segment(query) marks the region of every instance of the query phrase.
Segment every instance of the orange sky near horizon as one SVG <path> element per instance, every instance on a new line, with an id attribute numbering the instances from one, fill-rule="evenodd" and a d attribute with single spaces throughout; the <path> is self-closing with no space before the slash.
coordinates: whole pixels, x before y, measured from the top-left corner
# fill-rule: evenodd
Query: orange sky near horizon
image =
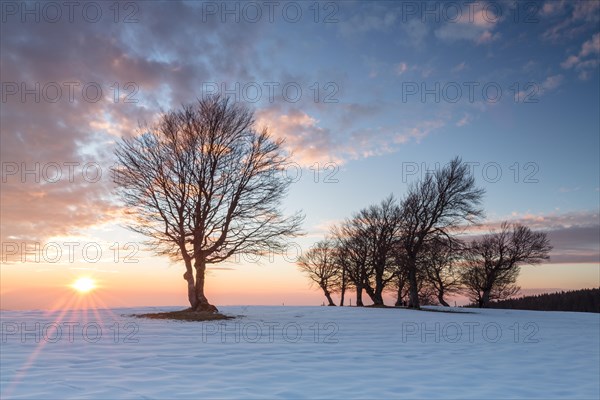
<path id="1" fill-rule="evenodd" d="M 70 285 L 78 278 L 87 277 L 94 279 L 98 287 L 92 291 L 95 302 L 81 304 L 101 308 L 148 306 L 187 306 L 186 285 L 182 277 L 183 266 L 155 256 L 151 262 L 123 265 L 111 270 L 100 267 L 81 264 L 65 265 L 54 265 L 46 263 L 4 263 L 1 270 L 0 297 L 0 309 L 49 309 L 65 307 L 67 298 L 87 295 L 76 293 Z M 217 305 L 321 305 L 325 299 L 320 289 L 310 286 L 307 278 L 298 271 L 294 264 L 281 258 L 271 263 L 255 264 L 227 265 L 232 270 L 212 269 L 207 272 L 206 292 L 210 302 Z M 536 266 L 523 266 L 518 284 L 528 292 L 542 290 L 575 289 L 600 286 L 600 267 L 596 264 L 545 264 Z M 393 304 L 395 297 L 393 293 L 387 293 L 386 304 Z M 350 290 L 346 296 L 354 302 L 354 291 Z M 459 297 L 454 299 L 461 305 L 466 301 Z M 369 297 L 364 294 L 363 298 L 366 302 Z M 566 282 L 565 276 L 571 277 Z"/>

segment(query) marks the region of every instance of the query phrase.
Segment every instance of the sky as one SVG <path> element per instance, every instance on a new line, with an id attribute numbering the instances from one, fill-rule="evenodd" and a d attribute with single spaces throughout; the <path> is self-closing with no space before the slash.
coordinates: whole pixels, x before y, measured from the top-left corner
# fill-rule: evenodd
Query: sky
<path id="1" fill-rule="evenodd" d="M 554 247 L 549 263 L 523 267 L 518 282 L 524 293 L 600 286 L 599 125 L 600 1 L 483 2 L 195 2 L 83 2 L 72 5 L 61 2 L 3 2 L 0 12 L 1 147 L 2 177 L 0 199 L 2 265 L 0 271 L 0 308 L 9 309 L 76 307 L 89 301 L 68 286 L 81 276 L 97 280 L 93 303 L 105 307 L 187 305 L 183 265 L 151 254 L 142 237 L 129 231 L 110 178 L 114 146 L 122 137 L 136 135 L 139 124 L 155 122 L 159 114 L 212 94 L 226 95 L 253 108 L 257 127 L 267 127 L 276 138 L 283 138 L 292 158 L 284 173 L 294 182 L 283 206 L 287 213 L 303 210 L 305 236 L 290 243 L 287 252 L 258 260 L 245 257 L 209 267 L 206 290 L 210 301 L 217 305 L 248 304 L 320 305 L 324 299 L 295 266 L 298 253 L 324 237 L 332 225 L 391 194 L 401 199 L 409 183 L 458 156 L 471 165 L 477 184 L 487 190 L 483 204 L 487 214 L 478 231 L 488 231 L 505 219 L 547 232 Z"/>

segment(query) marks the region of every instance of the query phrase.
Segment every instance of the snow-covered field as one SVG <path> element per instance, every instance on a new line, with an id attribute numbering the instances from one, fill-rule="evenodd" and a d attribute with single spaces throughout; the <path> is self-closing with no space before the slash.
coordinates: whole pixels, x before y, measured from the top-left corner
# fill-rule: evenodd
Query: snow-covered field
<path id="1" fill-rule="evenodd" d="M 457 313 L 447 313 L 389 309 L 248 306 L 244 307 L 221 307 L 222 312 L 244 318 L 217 322 L 187 322 L 139 319 L 127 315 L 134 313 L 159 311 L 154 308 L 75 311 L 48 314 L 41 311 L 2 311 L 2 327 L 0 388 L 2 399 L 17 398 L 303 398 L 307 397 L 330 398 L 600 398 L 600 314 L 456 309 Z"/>

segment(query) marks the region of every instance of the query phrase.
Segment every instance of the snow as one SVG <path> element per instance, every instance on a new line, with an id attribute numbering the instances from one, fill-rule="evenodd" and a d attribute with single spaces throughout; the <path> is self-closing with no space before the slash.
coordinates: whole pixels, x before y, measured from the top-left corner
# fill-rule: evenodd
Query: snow
<path id="1" fill-rule="evenodd" d="M 316 398 L 600 398 L 600 315 L 583 313 L 453 309 L 453 313 L 390 309 L 315 307 L 232 306 L 219 308 L 226 314 L 244 316 L 235 320 L 208 322 L 190 322 L 140 319 L 130 316 L 135 313 L 173 310 L 177 308 L 110 309 L 69 311 L 50 314 L 43 311 L 2 311 L 0 391 L 3 398 Z"/>

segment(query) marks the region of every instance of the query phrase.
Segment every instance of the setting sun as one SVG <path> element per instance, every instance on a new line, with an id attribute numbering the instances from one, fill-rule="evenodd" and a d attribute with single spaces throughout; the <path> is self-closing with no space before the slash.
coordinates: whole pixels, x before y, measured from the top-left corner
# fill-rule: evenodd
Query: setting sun
<path id="1" fill-rule="evenodd" d="M 81 293 L 87 293 L 95 289 L 96 287 L 95 281 L 93 279 L 85 277 L 84 277 L 77 279 L 71 286 L 72 288 Z"/>

